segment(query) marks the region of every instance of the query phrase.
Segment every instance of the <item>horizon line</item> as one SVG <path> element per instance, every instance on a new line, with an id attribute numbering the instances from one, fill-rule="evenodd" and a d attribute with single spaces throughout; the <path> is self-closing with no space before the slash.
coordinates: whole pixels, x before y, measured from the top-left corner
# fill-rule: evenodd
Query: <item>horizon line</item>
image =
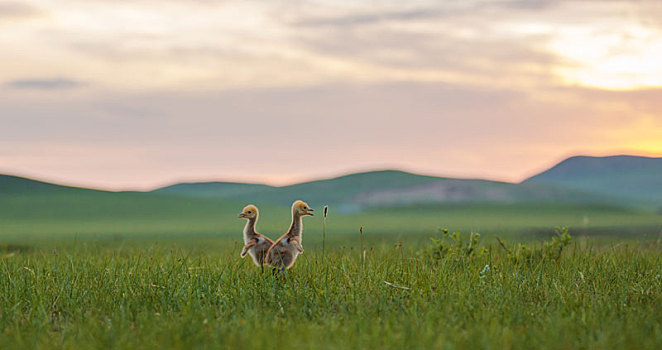
<path id="1" fill-rule="evenodd" d="M 301 184 L 334 179 L 347 176 L 378 172 L 391 171 L 407 173 L 414 175 L 448 179 L 471 180 L 477 180 L 506 183 L 515 184 L 519 184 L 532 177 L 545 171 L 550 169 L 564 161 L 571 158 L 578 157 L 607 158 L 611 157 L 626 156 L 655 159 L 662 159 L 662 154 L 652 155 L 642 155 L 640 151 L 638 154 L 618 152 L 605 155 L 592 155 L 575 153 L 570 156 L 566 156 L 539 170 L 534 172 L 518 181 L 512 181 L 495 178 L 475 176 L 452 176 L 429 173 L 425 171 L 415 171 L 402 166 L 391 166 L 357 169 L 350 169 L 323 176 L 317 176 L 301 177 L 299 181 L 289 182 L 280 185 L 267 182 L 256 181 L 252 182 L 238 181 L 233 177 L 225 178 L 221 179 L 217 178 L 193 178 L 174 180 L 160 185 L 150 186 L 140 189 L 127 187 L 119 189 L 113 189 L 72 183 L 65 180 L 61 181 L 56 179 L 36 176 L 19 172 L 5 171 L 3 169 L 0 175 L 11 176 L 54 185 L 84 189 L 111 192 L 139 192 L 148 193 L 163 188 L 180 184 L 211 183 L 229 183 L 255 185 L 262 185 L 277 188 L 281 188 Z"/>

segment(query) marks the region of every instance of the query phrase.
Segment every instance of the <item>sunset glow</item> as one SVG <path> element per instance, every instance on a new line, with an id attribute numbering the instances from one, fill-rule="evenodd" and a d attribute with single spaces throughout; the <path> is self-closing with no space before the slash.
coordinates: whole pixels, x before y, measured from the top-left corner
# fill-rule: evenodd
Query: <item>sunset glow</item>
<path id="1" fill-rule="evenodd" d="M 660 31 L 641 27 L 633 26 L 625 29 L 613 30 L 597 34 L 593 31 L 584 30 L 568 31 L 557 39 L 552 45 L 554 51 L 568 62 L 567 67 L 558 67 L 555 72 L 560 75 L 566 84 L 575 84 L 602 89 L 621 90 L 629 90 L 662 87 L 662 37 Z"/>
<path id="2" fill-rule="evenodd" d="M 67 183 L 115 189 L 143 189 L 181 180 L 234 180 L 281 184 L 363 170 L 393 168 L 445 176 L 482 177 L 516 182 L 568 155 L 627 153 L 662 156 L 662 5 L 657 1 L 449 1 L 377 2 L 347 1 L 154 1 L 0 0 L 0 173 L 19 174 Z"/>

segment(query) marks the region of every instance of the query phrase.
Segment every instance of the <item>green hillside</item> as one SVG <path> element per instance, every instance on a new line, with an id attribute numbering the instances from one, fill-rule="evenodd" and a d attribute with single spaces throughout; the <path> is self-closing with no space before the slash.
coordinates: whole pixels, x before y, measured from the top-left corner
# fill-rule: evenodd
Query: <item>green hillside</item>
<path id="1" fill-rule="evenodd" d="M 18 188 L 4 187 L 0 195 L 0 246 L 9 242 L 46 242 L 65 238 L 138 239 L 178 238 L 189 241 L 211 237 L 228 237 L 239 242 L 244 221 L 237 218 L 237 214 L 248 201 L 258 205 L 261 213 L 258 229 L 271 237 L 277 237 L 286 230 L 290 220 L 289 199 L 282 205 L 272 203 L 272 194 L 246 200 L 133 192 L 111 192 L 79 189 L 42 183 L 27 179 L 14 180 Z M 309 183 L 282 188 L 283 196 L 302 196 L 319 212 L 323 205 L 330 204 L 328 223 L 329 240 L 348 244 L 347 235 L 355 236 L 362 225 L 371 239 L 378 237 L 406 236 L 424 240 L 435 234 L 440 227 L 491 234 L 507 235 L 546 232 L 555 226 L 569 226 L 574 232 L 626 235 L 633 230 L 639 232 L 659 232 L 661 223 L 659 215 L 614 206 L 579 203 L 485 203 L 465 202 L 412 204 L 400 199 L 400 206 L 367 208 L 360 212 L 351 213 L 330 201 L 339 201 L 370 190 L 376 193 L 396 181 L 413 186 L 433 186 L 438 178 L 414 175 L 398 172 L 379 172 L 377 177 L 361 174 L 321 181 L 322 190 L 308 189 Z M 317 215 L 305 220 L 306 242 L 320 242 L 322 218 Z M 485 186 L 486 191 L 492 185 L 508 188 L 514 187 L 526 192 L 526 186 L 465 180 L 467 184 Z M 22 191 L 35 188 L 52 189 Z"/>
<path id="2" fill-rule="evenodd" d="M 182 197 L 153 193 L 131 192 L 113 192 L 62 186 L 14 176 L 2 175 L 0 179 L 0 235 L 5 238 L 10 237 L 61 237 L 65 235 L 116 234 L 136 235 L 153 234 L 195 234 L 216 232 L 222 229 L 224 223 L 234 222 L 243 204 L 238 202 L 192 197 Z"/>
<path id="3" fill-rule="evenodd" d="M 73 192 L 92 192 L 93 190 L 74 187 L 64 186 L 16 176 L 0 174 L 0 195 L 9 194 L 25 194 L 46 193 L 66 191 Z"/>
<path id="4" fill-rule="evenodd" d="M 189 182 L 185 183 L 180 183 L 160 188 L 153 191 L 154 193 L 175 194 L 205 197 L 228 198 L 249 195 L 253 193 L 267 191 L 275 188 L 267 185 L 243 183 L 223 182 Z"/>
<path id="5" fill-rule="evenodd" d="M 601 197 L 547 185 L 524 185 L 484 180 L 446 178 L 413 174 L 394 170 L 385 170 L 353 174 L 334 178 L 303 183 L 282 187 L 271 187 L 260 185 L 247 185 L 220 183 L 179 184 L 156 190 L 155 192 L 204 197 L 212 197 L 246 201 L 261 201 L 283 205 L 287 205 L 297 199 L 306 199 L 311 205 L 324 203 L 338 206 L 342 212 L 352 212 L 371 207 L 382 207 L 442 203 L 488 202 L 493 203 L 525 203 L 530 202 L 541 203 L 545 202 L 550 203 L 602 202 L 607 199 Z"/>
<path id="6" fill-rule="evenodd" d="M 523 181 L 524 184 L 543 184 L 561 186 L 565 188 L 586 191 L 614 197 L 619 197 L 631 201 L 647 202 L 662 207 L 662 158 L 656 158 L 632 156 L 618 156 L 600 157 L 579 156 L 566 159 L 550 169 Z"/>
<path id="7" fill-rule="evenodd" d="M 243 221 L 236 218 L 237 214 L 246 203 L 206 198 L 179 196 L 152 193 L 130 192 L 111 192 L 79 189 L 53 185 L 42 187 L 39 182 L 26 179 L 16 182 L 21 186 L 13 189 L 6 187 L 0 193 L 0 243 L 4 240 L 44 240 L 71 237 L 109 236 L 138 237 L 147 235 L 154 236 L 184 236 L 211 235 L 219 233 L 240 232 Z M 275 214 L 276 210 L 270 209 L 268 205 L 261 205 L 267 212 Z M 22 191 L 22 188 L 43 189 Z"/>
<path id="8" fill-rule="evenodd" d="M 439 178 L 412 174 L 398 171 L 375 171 L 348 175 L 335 178 L 302 183 L 278 188 L 277 189 L 254 194 L 266 201 L 288 204 L 297 199 L 304 198 L 311 203 L 322 203 L 348 206 L 353 204 L 358 205 L 366 203 L 370 194 L 378 193 L 398 188 L 413 188 L 430 184 L 436 182 Z"/>

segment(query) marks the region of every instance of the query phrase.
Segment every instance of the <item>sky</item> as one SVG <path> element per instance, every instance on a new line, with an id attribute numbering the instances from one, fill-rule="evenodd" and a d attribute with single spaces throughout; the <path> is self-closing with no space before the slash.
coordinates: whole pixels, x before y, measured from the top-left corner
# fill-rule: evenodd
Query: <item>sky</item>
<path id="1" fill-rule="evenodd" d="M 598 155 L 623 154 L 662 156 L 662 1 L 480 0 L 421 1 L 363 0 L 268 1 L 156 0 L 0 0 L 0 173 L 21 175 L 67 184 L 117 190 L 130 189 L 145 190 L 180 181 L 226 180 L 280 185 L 360 171 L 391 168 L 441 176 L 483 178 L 518 182 L 574 154 Z"/>

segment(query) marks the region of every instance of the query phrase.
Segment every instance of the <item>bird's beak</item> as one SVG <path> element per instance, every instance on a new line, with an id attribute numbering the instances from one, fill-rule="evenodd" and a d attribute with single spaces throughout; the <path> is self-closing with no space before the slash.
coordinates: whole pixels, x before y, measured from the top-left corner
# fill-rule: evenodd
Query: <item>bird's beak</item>
<path id="1" fill-rule="evenodd" d="M 315 216 L 314 215 L 312 212 L 315 210 L 311 208 L 310 207 L 307 211 L 307 214 L 311 216 Z"/>
<path id="2" fill-rule="evenodd" d="M 238 216 L 238 218 L 246 218 L 246 214 L 242 212 L 242 214 L 241 212 Z"/>

